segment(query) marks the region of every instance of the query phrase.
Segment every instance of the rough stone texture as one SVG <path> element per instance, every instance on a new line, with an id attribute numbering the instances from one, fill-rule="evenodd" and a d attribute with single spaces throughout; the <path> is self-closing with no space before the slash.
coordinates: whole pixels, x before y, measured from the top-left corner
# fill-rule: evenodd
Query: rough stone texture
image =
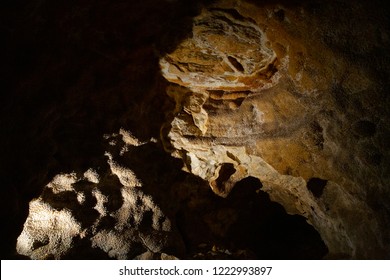
<path id="1" fill-rule="evenodd" d="M 91 168 L 79 176 L 75 173 L 57 175 L 44 189 L 40 197 L 30 202 L 29 215 L 25 223 L 24 228 L 17 241 L 17 250 L 19 254 L 27 256 L 33 259 L 68 258 L 74 248 L 83 248 L 85 257 L 93 257 L 97 255 L 96 250 L 101 250 L 100 256 L 105 252 L 109 258 L 122 259 L 127 259 L 131 258 L 140 259 L 156 258 L 155 254 L 167 252 L 181 255 L 183 251 L 183 243 L 181 238 L 171 225 L 171 221 L 154 202 L 152 196 L 145 193 L 142 189 L 142 183 L 129 168 L 121 166 L 115 158 L 119 157 L 134 160 L 132 150 L 148 143 L 141 143 L 128 132 L 121 129 L 120 134 L 106 135 L 109 149 L 106 153 L 107 161 L 106 165 L 100 167 L 99 173 Z"/>
<path id="2" fill-rule="evenodd" d="M 329 257 L 372 258 L 389 256 L 389 193 L 388 150 L 384 145 L 388 129 L 386 106 L 370 104 L 370 99 L 381 95 L 389 80 L 374 75 L 378 66 L 364 63 L 368 59 L 377 59 L 371 52 L 389 45 L 371 33 L 366 34 L 365 44 L 348 49 L 339 50 L 332 25 L 326 25 L 330 15 L 324 9 L 321 15 L 314 9 L 267 5 L 256 6 L 239 1 L 219 1 L 194 19 L 192 36 L 181 43 L 176 50 L 160 60 L 163 76 L 173 84 L 167 88 L 167 94 L 177 103 L 163 130 L 167 149 L 175 156 L 183 159 L 185 169 L 207 181 L 216 194 L 226 197 L 237 182 L 249 176 L 260 179 L 264 190 L 290 213 L 304 216 L 319 231 L 329 250 Z M 357 17 L 369 24 L 363 6 L 355 5 L 353 11 Z M 350 28 L 345 40 L 351 41 L 362 35 L 356 28 Z M 371 53 L 372 58 L 361 57 L 354 61 L 351 56 L 358 56 L 354 52 Z M 342 28 L 348 28 L 348 18 L 340 19 Z M 390 74 L 388 65 L 381 64 L 380 71 Z M 376 130 L 380 126 L 382 134 Z"/>
<path id="3" fill-rule="evenodd" d="M 251 259 L 263 258 L 284 259 L 317 259 L 325 255 L 327 250 L 318 233 L 306 223 L 303 217 L 287 215 L 282 206 L 269 200 L 269 196 L 261 190 L 262 186 L 259 180 L 246 178 L 237 184 L 227 199 L 216 196 L 204 182 L 184 173 L 180 172 L 180 165 L 171 163 L 172 159 L 162 157 L 165 153 L 153 137 L 148 141 L 141 142 L 128 131 L 120 129 L 119 133 L 103 135 L 106 149 L 104 158 L 97 159 L 99 164 L 96 170 L 91 168 L 84 172 L 62 173 L 57 175 L 44 188 L 41 195 L 30 202 L 29 213 L 16 245 L 17 252 L 32 259 L 137 259 L 141 260 L 156 259 Z M 159 162 L 153 162 L 157 158 Z"/>
<path id="4" fill-rule="evenodd" d="M 262 77 L 270 78 L 272 76 L 276 57 L 275 52 L 266 45 L 267 41 L 264 34 L 256 23 L 249 19 L 244 19 L 234 10 L 228 11 L 224 10 L 214 9 L 210 11 L 204 11 L 201 16 L 195 17 L 191 38 L 181 43 L 175 51 L 160 60 L 163 75 L 171 81 L 190 88 L 219 89 L 255 89 L 264 86 Z"/>
<path id="5" fill-rule="evenodd" d="M 6 43 L 2 47 L 2 92 L 0 116 L 2 135 L 0 139 L 1 157 L 0 219 L 2 224 L 0 253 L 2 258 L 123 259 L 311 259 L 332 258 L 390 258 L 389 125 L 389 66 L 390 32 L 389 11 L 384 1 L 269 1 L 184 1 L 149 0 L 137 1 L 89 1 L 5 0 L 1 14 L 1 27 Z"/>

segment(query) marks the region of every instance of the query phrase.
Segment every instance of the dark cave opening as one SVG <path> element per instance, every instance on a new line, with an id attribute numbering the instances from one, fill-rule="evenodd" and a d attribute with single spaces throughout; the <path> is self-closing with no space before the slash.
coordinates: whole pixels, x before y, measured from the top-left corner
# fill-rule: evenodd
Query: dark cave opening
<path id="1" fill-rule="evenodd" d="M 210 192 L 205 191 L 200 199 L 205 205 L 196 209 L 182 209 L 177 220 L 178 225 L 188 249 L 188 258 L 202 258 L 249 259 L 323 259 L 328 251 L 318 232 L 306 222 L 305 218 L 298 215 L 289 215 L 281 205 L 270 200 L 269 195 L 261 190 L 262 184 L 257 178 L 247 177 L 236 184 L 232 191 L 226 199 L 218 197 Z"/>

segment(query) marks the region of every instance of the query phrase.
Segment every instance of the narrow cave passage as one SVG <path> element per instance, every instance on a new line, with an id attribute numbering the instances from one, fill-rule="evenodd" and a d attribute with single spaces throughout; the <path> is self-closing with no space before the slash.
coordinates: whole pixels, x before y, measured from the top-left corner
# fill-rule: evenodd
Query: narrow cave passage
<path id="1" fill-rule="evenodd" d="M 300 216 L 287 214 L 285 210 L 280 204 L 271 201 L 268 194 L 261 190 L 262 184 L 257 178 L 247 177 L 236 184 L 229 196 L 225 199 L 216 196 L 210 191 L 206 191 L 198 198 L 201 204 L 198 208 L 185 207 L 179 212 L 178 226 L 184 238 L 188 251 L 188 258 L 197 258 L 246 259 L 322 259 L 327 254 L 328 250 L 317 231 Z"/>

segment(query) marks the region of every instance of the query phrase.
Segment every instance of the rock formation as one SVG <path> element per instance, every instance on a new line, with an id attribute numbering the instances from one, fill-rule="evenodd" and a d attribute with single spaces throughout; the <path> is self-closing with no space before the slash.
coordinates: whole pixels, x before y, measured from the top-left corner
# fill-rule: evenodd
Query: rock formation
<path id="1" fill-rule="evenodd" d="M 313 31 L 313 23 L 322 20 L 304 9 L 286 9 L 282 6 L 267 6 L 257 7 L 234 1 L 223 1 L 210 7 L 195 18 L 191 37 L 185 40 L 173 51 L 160 60 L 163 77 L 172 83 L 167 89 L 167 93 L 176 103 L 175 108 L 163 130 L 167 149 L 175 156 L 183 160 L 185 169 L 207 181 L 216 194 L 226 197 L 237 182 L 249 176 L 259 179 L 273 200 L 282 204 L 289 213 L 302 215 L 318 230 L 330 251 L 330 256 L 348 256 L 354 258 L 385 257 L 388 251 L 388 217 L 376 214 L 367 198 L 373 192 L 384 193 L 387 184 L 382 180 L 387 168 L 385 156 L 377 152 L 384 149 L 384 136 L 376 133 L 376 128 L 385 126 L 380 112 L 363 101 L 374 92 L 378 92 L 383 82 L 371 76 L 369 66 L 351 62 L 349 58 L 329 47 L 324 38 L 325 34 L 317 22 Z M 375 48 L 378 43 L 373 39 L 367 47 Z M 388 203 L 384 203 L 382 213 L 389 212 Z"/>
<path id="2" fill-rule="evenodd" d="M 7 41 L 4 77 L 6 82 L 1 119 L 4 136 L 1 140 L 4 158 L 1 218 L 4 224 L 2 253 L 6 258 L 61 259 L 313 259 L 327 258 L 366 259 L 390 258 L 389 123 L 389 65 L 390 33 L 387 7 L 379 1 L 354 1 L 351 5 L 345 0 L 319 1 L 257 1 L 253 0 L 187 1 L 146 0 L 138 1 L 62 4 L 40 1 L 13 3 L 4 17 L 4 28 Z"/>
<path id="3" fill-rule="evenodd" d="M 148 143 L 141 143 L 127 131 L 121 130 L 119 134 L 108 135 L 104 136 L 109 142 L 110 151 L 106 151 L 107 164 L 100 167 L 99 174 L 96 170 L 88 169 L 81 175 L 74 173 L 57 175 L 44 189 L 40 197 L 30 202 L 30 213 L 25 223 L 23 231 L 17 241 L 17 250 L 19 254 L 26 255 L 33 259 L 70 258 L 74 253 L 75 248 L 88 257 L 99 256 L 97 248 L 106 253 L 109 258 L 123 259 L 136 258 L 166 258 L 168 251 L 179 255 L 183 250 L 183 245 L 179 236 L 172 226 L 170 220 L 155 203 L 152 196 L 145 193 L 142 189 L 142 183 L 130 169 L 119 164 L 115 158 L 134 156 L 131 150 Z"/>

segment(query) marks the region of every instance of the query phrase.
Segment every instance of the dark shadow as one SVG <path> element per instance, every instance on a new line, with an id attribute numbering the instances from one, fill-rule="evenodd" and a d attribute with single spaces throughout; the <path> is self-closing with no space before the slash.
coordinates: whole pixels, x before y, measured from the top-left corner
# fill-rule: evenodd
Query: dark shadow
<path id="1" fill-rule="evenodd" d="M 84 172 L 87 168 L 100 166 L 94 160 L 104 154 L 104 146 L 101 140 L 104 133 L 117 132 L 120 127 L 125 127 L 140 139 L 157 138 L 165 115 L 160 106 L 166 102 L 165 85 L 162 81 L 158 64 L 159 57 L 173 50 L 178 43 L 191 34 L 192 20 L 206 1 L 173 1 L 155 0 L 133 1 L 58 1 L 36 0 L 32 1 L 18 0 L 3 4 L 0 16 L 2 33 L 6 44 L 2 46 L 4 57 L 1 71 L 3 80 L 0 116 L 2 135 L 0 145 L 2 149 L 1 175 L 3 179 L 1 189 L 1 206 L 2 234 L 1 259 L 19 258 L 15 251 L 16 238 L 20 233 L 27 216 L 29 201 L 40 194 L 44 185 L 60 172 Z"/>
<path id="2" fill-rule="evenodd" d="M 257 259 L 322 259 L 328 251 L 318 232 L 310 225 L 306 221 L 304 217 L 296 215 L 289 215 L 280 204 L 271 201 L 268 194 L 261 190 L 261 182 L 255 178 L 249 177 L 238 182 L 229 196 L 228 200 L 234 208 L 237 208 L 239 212 L 238 222 L 231 227 L 227 236 L 229 242 L 234 241 L 237 248 L 247 248 L 254 252 Z"/>
<path id="3" fill-rule="evenodd" d="M 317 231 L 306 222 L 305 218 L 297 215 L 288 215 L 281 205 L 270 200 L 269 195 L 261 190 L 262 184 L 257 178 L 249 177 L 237 183 L 230 194 L 226 199 L 220 198 L 205 190 L 199 193 L 198 201 L 205 201 L 201 207 L 193 208 L 188 204 L 179 211 L 178 225 L 187 247 L 187 258 L 241 259 L 321 259 L 327 254 L 328 250 Z M 210 253 L 212 247 L 220 248 L 219 253 L 216 249 Z"/>
<path id="4" fill-rule="evenodd" d="M 328 181 L 326 180 L 314 177 L 308 180 L 307 185 L 308 190 L 317 198 L 319 198 L 322 196 L 324 189 L 326 186 Z"/>

